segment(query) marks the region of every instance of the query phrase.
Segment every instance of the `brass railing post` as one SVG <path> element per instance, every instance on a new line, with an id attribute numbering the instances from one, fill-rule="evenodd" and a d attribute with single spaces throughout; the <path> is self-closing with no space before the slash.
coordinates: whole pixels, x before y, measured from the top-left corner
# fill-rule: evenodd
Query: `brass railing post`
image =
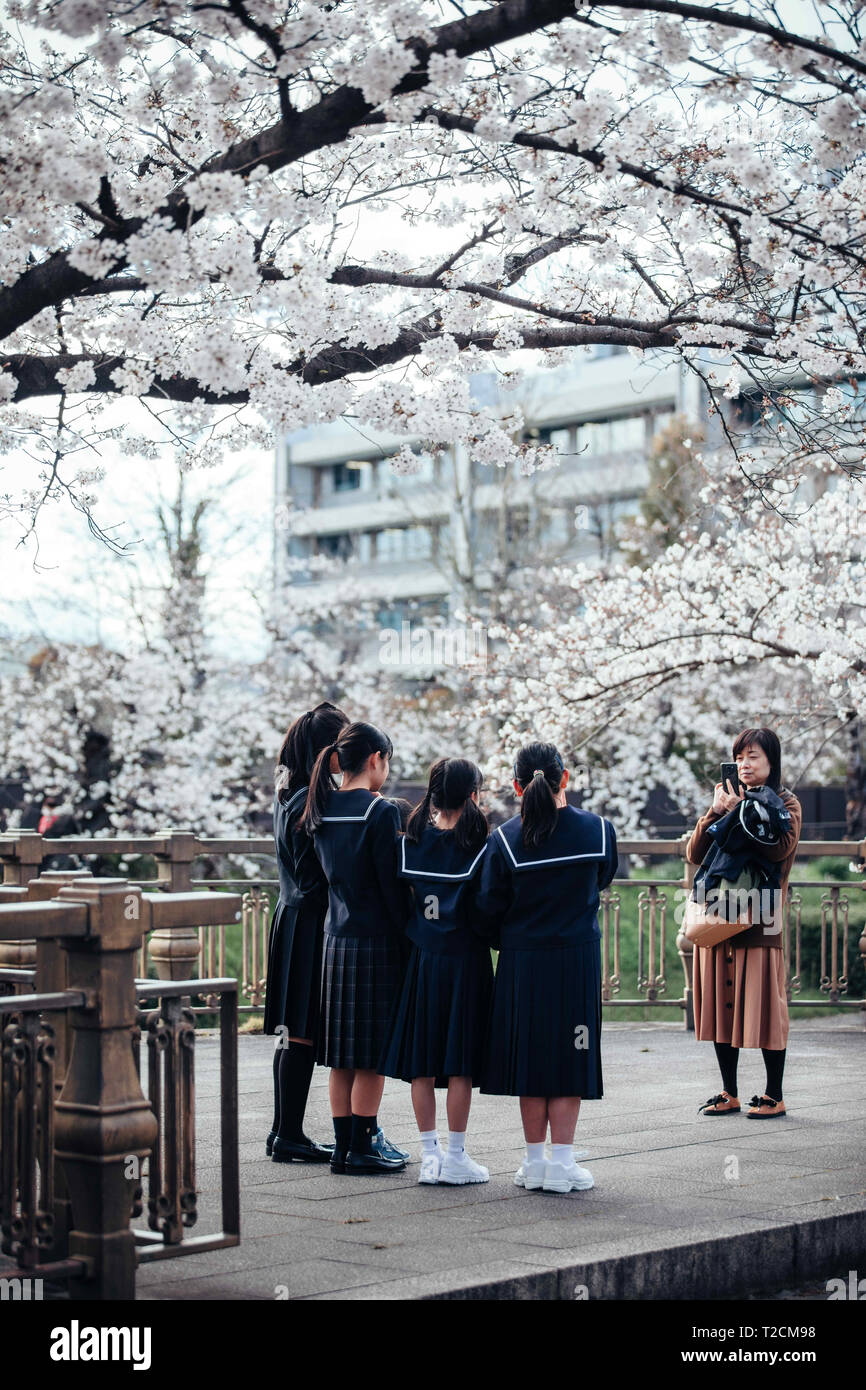
<path id="1" fill-rule="evenodd" d="M 73 1228 L 69 1234 L 69 1256 L 85 1262 L 86 1273 L 74 1286 L 75 1298 L 132 1300 L 135 1295 L 135 1241 L 130 1225 L 133 1189 L 126 1174 L 129 1158 L 141 1160 L 151 1151 L 157 1132 L 156 1118 L 142 1092 L 130 1044 L 136 1023 L 135 965 L 143 928 L 141 892 L 124 881 L 94 879 L 60 889 L 58 901 L 88 905 L 88 937 L 63 939 L 70 989 L 84 991 L 88 1005 L 70 1010 L 71 1047 L 64 1084 L 55 1108 L 55 1140 L 57 1156 L 63 1166 L 72 1206 Z"/>
<path id="2" fill-rule="evenodd" d="M 198 929 L 190 924 L 176 927 L 165 927 L 154 930 L 149 938 L 148 953 L 156 968 L 158 979 L 177 981 L 195 977 L 198 973 L 200 946 Z M 192 865 L 198 853 L 197 838 L 192 830 L 164 830 L 156 833 L 168 843 L 168 853 L 154 855 L 157 862 L 157 882 L 162 890 L 175 893 L 192 891 Z"/>

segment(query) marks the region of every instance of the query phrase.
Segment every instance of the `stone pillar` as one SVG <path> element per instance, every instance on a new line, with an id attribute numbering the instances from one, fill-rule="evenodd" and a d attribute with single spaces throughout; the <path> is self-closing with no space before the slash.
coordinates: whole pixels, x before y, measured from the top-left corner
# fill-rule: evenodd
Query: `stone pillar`
<path id="1" fill-rule="evenodd" d="M 27 888 L 30 882 L 39 874 L 42 861 L 49 851 L 41 835 L 31 830 L 21 830 L 0 835 L 0 861 L 3 865 L 3 886 Z M 0 942 L 0 967 L 24 969 L 33 969 L 37 963 L 36 941 L 31 938 L 14 942 Z"/>
<path id="2" fill-rule="evenodd" d="M 67 973 L 68 958 L 58 939 L 40 939 L 36 945 L 36 993 L 61 992 L 69 988 Z M 68 1237 L 71 1224 L 71 1210 L 64 1170 L 54 1154 L 54 1219 L 53 1242 L 45 1258 L 52 1260 L 62 1260 L 68 1256 Z M 90 870 L 49 870 L 28 883 L 28 901 L 47 901 L 56 897 L 64 886 L 94 880 Z M 54 1080 L 55 1102 L 62 1089 L 68 1063 L 69 1033 L 67 1014 L 62 1010 L 51 1015 L 54 1038 Z"/>
<path id="3" fill-rule="evenodd" d="M 57 901 L 86 903 L 89 909 L 89 936 L 63 939 L 69 989 L 85 991 L 87 1005 L 69 1010 L 71 1041 L 66 1076 L 55 1109 L 55 1143 L 57 1157 L 63 1166 L 71 1204 L 73 1225 L 69 1233 L 69 1257 L 84 1260 L 87 1273 L 72 1286 L 73 1297 L 88 1300 L 132 1300 L 135 1295 L 135 1242 L 130 1226 L 135 1183 L 130 1180 L 128 1160 L 135 1157 L 140 1164 L 151 1151 L 157 1135 L 157 1121 L 141 1089 L 132 1049 L 132 1035 L 136 1020 L 136 955 L 140 948 L 143 925 L 141 892 L 122 880 L 93 880 L 61 888 Z"/>
<path id="4" fill-rule="evenodd" d="M 156 968 L 158 979 L 180 981 L 197 976 L 200 951 L 198 929 L 194 926 L 180 926 L 176 928 L 165 927 L 153 931 L 148 942 L 148 953 Z M 167 830 L 157 832 L 158 838 L 165 838 L 169 843 L 169 854 L 156 856 L 158 869 L 157 883 L 162 890 L 175 893 L 192 891 L 192 864 L 197 852 L 197 837 L 192 830 Z"/>

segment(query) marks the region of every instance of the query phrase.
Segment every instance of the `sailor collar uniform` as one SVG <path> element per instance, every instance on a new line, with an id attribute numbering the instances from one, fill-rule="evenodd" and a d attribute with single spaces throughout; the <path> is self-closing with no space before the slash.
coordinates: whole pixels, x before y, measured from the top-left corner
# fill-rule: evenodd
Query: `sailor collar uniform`
<path id="1" fill-rule="evenodd" d="M 407 934 L 415 944 L 428 950 L 458 954 L 478 948 L 480 939 L 473 934 L 471 925 L 473 886 L 485 854 L 486 844 L 473 851 L 460 848 L 453 830 L 441 830 L 428 823 L 417 843 L 404 837 L 400 842 L 399 875 L 410 886 L 413 908 Z"/>
<path id="2" fill-rule="evenodd" d="M 397 936 L 404 930 L 407 916 L 407 898 L 395 871 L 400 828 L 399 810 L 394 803 L 364 788 L 347 791 L 331 790 L 326 801 L 322 821 L 313 836 L 315 851 L 327 878 L 329 887 L 329 908 L 324 930 L 327 935 L 360 937 Z"/>
<path id="3" fill-rule="evenodd" d="M 413 907 L 407 933 L 413 944 L 380 1071 L 409 1082 L 418 1077 L 433 1077 L 436 1086 L 445 1086 L 450 1076 L 480 1078 L 493 979 L 491 955 L 487 942 L 476 932 L 473 899 L 487 845 L 468 851 L 459 847 L 454 830 L 440 830 L 428 823 L 417 842 L 402 839 L 397 871 L 409 890 Z"/>
<path id="4" fill-rule="evenodd" d="M 345 792 L 333 789 L 326 798 L 323 820 L 313 834 L 314 848 L 328 881 L 329 907 L 324 929 L 321 993 L 321 1025 L 318 1033 L 316 1059 L 320 1065 L 345 1069 L 376 1070 L 388 1035 L 389 1023 L 400 985 L 403 939 L 409 903 L 396 869 L 401 816 L 395 803 L 362 787 Z"/>
<path id="5" fill-rule="evenodd" d="M 553 833 L 538 847 L 523 844 L 521 817 L 515 816 L 491 835 L 482 866 L 475 908 L 500 946 L 486 1045 L 481 1089 L 484 1093 L 523 1096 L 600 1098 L 603 1093 L 600 1041 L 601 1023 L 601 970 L 598 913 L 601 892 L 615 876 L 618 858 L 615 831 L 609 820 L 566 805 L 559 809 Z"/>
<path id="6" fill-rule="evenodd" d="M 608 845 L 607 822 L 597 815 L 567 806 L 561 810 L 552 836 L 540 846 L 528 847 L 523 844 L 521 818 L 517 815 L 497 829 L 514 872 L 582 860 L 606 860 Z"/>
<path id="7" fill-rule="evenodd" d="M 524 845 L 521 819 L 518 815 L 501 825 L 490 838 L 481 872 L 477 906 L 486 923 L 498 925 L 502 949 L 568 946 L 600 935 L 597 919 L 601 891 L 615 876 L 618 855 L 614 828 L 608 819 L 567 805 L 559 810 L 554 832 L 539 846 Z"/>

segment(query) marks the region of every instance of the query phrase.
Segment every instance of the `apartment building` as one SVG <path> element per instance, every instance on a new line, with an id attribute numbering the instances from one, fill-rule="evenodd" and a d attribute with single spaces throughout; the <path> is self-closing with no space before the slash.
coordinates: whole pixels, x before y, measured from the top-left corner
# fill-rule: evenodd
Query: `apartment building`
<path id="1" fill-rule="evenodd" d="M 512 553 L 526 543 L 554 557 L 599 562 L 614 547 L 613 528 L 618 518 L 635 512 L 648 480 L 647 462 L 653 437 L 678 411 L 696 420 L 705 418 L 699 380 L 670 357 L 636 360 L 623 349 L 600 347 L 557 370 L 528 373 L 517 392 L 499 392 L 494 374 L 472 378 L 473 398 L 496 409 L 519 404 L 526 421 L 525 438 L 551 443 L 561 457 L 559 467 L 523 477 L 471 462 L 461 447 L 433 457 L 416 448 L 420 468 L 415 474 L 396 476 L 388 459 L 405 439 L 358 428 L 343 420 L 287 436 L 276 453 L 274 583 L 305 584 L 311 609 L 333 584 L 329 562 L 379 603 L 378 622 L 398 626 L 403 619 L 448 618 L 470 589 L 476 596 L 502 583 Z"/>

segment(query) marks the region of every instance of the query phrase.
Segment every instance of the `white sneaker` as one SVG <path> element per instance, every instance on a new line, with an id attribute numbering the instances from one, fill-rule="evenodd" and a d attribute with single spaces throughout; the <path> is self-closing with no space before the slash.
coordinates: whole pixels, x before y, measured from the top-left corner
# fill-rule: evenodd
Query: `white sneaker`
<path id="1" fill-rule="evenodd" d="M 446 1153 L 439 1177 L 440 1184 L 447 1185 L 461 1185 L 473 1183 L 484 1183 L 489 1181 L 489 1169 L 473 1161 L 464 1150 L 459 1157 L 451 1157 L 450 1152 Z"/>
<path id="2" fill-rule="evenodd" d="M 585 1190 L 594 1186 L 594 1180 L 590 1172 L 573 1162 L 571 1164 L 555 1163 L 549 1160 L 545 1166 L 543 1185 L 543 1191 L 563 1194 L 576 1190 Z"/>
<path id="3" fill-rule="evenodd" d="M 443 1161 L 443 1155 L 441 1150 L 437 1148 L 433 1152 L 422 1154 L 418 1184 L 438 1184 Z"/>
<path id="4" fill-rule="evenodd" d="M 532 1161 L 524 1160 L 514 1177 L 514 1184 L 527 1190 L 538 1190 L 543 1187 L 547 1162 L 543 1159 Z"/>

